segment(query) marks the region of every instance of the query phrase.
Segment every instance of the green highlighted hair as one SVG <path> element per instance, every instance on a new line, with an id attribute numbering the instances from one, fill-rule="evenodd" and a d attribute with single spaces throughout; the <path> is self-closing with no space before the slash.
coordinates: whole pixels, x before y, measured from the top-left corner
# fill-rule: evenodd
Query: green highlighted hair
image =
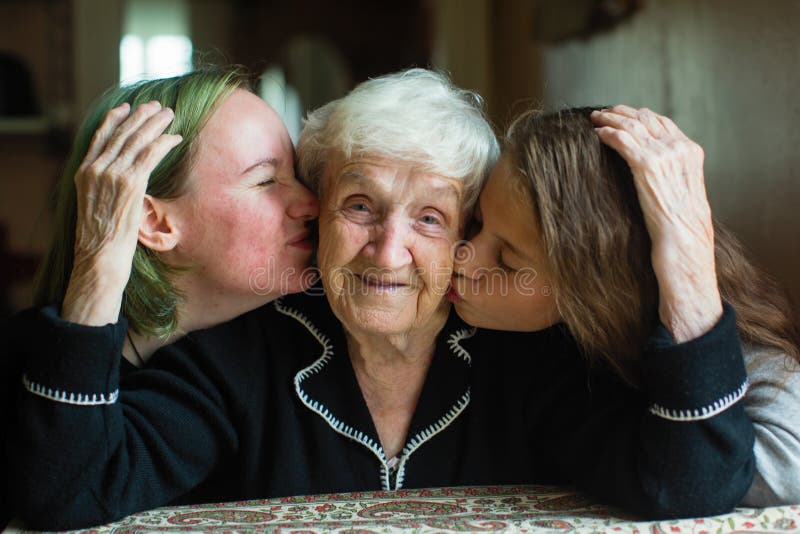
<path id="1" fill-rule="evenodd" d="M 147 193 L 161 199 L 177 198 L 186 192 L 188 179 L 197 145 L 198 135 L 219 104 L 237 88 L 249 89 L 246 75 L 241 69 L 210 67 L 177 77 L 144 81 L 133 85 L 114 88 L 103 95 L 89 113 L 77 133 L 73 147 L 57 190 L 53 240 L 36 277 L 33 303 L 38 306 L 63 303 L 73 265 L 77 210 L 76 190 L 74 176 L 86 154 L 92 138 L 108 111 L 126 102 L 130 103 L 132 113 L 138 105 L 155 100 L 175 111 L 174 119 L 165 133 L 182 135 L 183 141 L 169 152 L 149 176 Z M 128 319 L 130 328 L 136 333 L 165 338 L 176 330 L 178 322 L 177 306 L 182 298 L 169 276 L 177 270 L 163 262 L 157 253 L 139 243 L 134 256 L 130 278 L 125 289 L 121 314 Z"/>

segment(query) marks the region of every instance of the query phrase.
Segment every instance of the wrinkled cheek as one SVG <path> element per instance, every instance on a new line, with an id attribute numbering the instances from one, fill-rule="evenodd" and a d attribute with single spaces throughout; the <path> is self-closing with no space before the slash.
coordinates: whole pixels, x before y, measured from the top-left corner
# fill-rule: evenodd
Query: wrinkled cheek
<path id="1" fill-rule="evenodd" d="M 437 258 L 421 265 L 417 267 L 421 276 L 425 281 L 428 290 L 437 296 L 441 296 L 445 294 L 449 288 L 453 272 L 453 263 L 452 256 L 439 253 L 427 255 L 428 257 Z"/>
<path id="2" fill-rule="evenodd" d="M 320 239 L 318 253 L 318 262 L 324 278 L 327 271 L 343 267 L 352 262 L 359 254 L 369 240 L 368 231 L 363 227 L 338 221 L 326 221 L 325 225 L 320 227 Z"/>
<path id="3" fill-rule="evenodd" d="M 453 271 L 452 264 L 447 264 L 443 265 L 433 265 L 431 268 L 431 273 L 429 285 L 430 291 L 436 295 L 443 296 L 448 291 L 451 281 Z"/>

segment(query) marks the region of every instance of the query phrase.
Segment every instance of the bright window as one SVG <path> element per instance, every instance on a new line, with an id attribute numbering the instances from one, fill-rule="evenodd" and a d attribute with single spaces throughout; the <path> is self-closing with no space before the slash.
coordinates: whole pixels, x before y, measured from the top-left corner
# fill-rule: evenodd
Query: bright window
<path id="1" fill-rule="evenodd" d="M 189 8 L 187 0 L 172 0 L 168 2 L 157 0 L 126 0 L 124 5 L 123 20 L 123 37 L 120 43 L 120 82 L 124 84 L 133 83 L 139 80 L 175 76 L 192 71 L 192 44 L 189 34 Z"/>

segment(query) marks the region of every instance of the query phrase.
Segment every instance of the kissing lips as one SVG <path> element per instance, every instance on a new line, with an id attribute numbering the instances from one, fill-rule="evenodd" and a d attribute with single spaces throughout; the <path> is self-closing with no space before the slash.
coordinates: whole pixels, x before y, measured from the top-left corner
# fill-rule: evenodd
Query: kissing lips
<path id="1" fill-rule="evenodd" d="M 463 302 L 464 299 L 460 295 L 452 284 L 451 284 L 446 294 L 446 298 L 452 303 L 458 303 Z"/>
<path id="2" fill-rule="evenodd" d="M 313 245 L 309 237 L 309 230 L 304 230 L 299 234 L 290 239 L 287 246 L 298 248 L 304 250 L 313 250 Z"/>

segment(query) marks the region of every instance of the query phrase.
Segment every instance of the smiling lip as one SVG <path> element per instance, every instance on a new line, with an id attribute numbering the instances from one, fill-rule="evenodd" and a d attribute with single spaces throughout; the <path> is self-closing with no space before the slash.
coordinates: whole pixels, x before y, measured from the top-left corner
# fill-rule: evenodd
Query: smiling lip
<path id="1" fill-rule="evenodd" d="M 408 286 L 407 284 L 393 283 L 392 284 L 384 283 L 377 279 L 373 278 L 366 278 L 360 275 L 355 275 L 363 284 L 367 286 L 372 287 L 379 289 L 389 290 Z"/>
<path id="2" fill-rule="evenodd" d="M 309 238 L 309 231 L 305 231 L 300 234 L 294 237 L 288 244 L 288 246 L 299 248 L 305 250 L 312 250 L 313 246 Z"/>

